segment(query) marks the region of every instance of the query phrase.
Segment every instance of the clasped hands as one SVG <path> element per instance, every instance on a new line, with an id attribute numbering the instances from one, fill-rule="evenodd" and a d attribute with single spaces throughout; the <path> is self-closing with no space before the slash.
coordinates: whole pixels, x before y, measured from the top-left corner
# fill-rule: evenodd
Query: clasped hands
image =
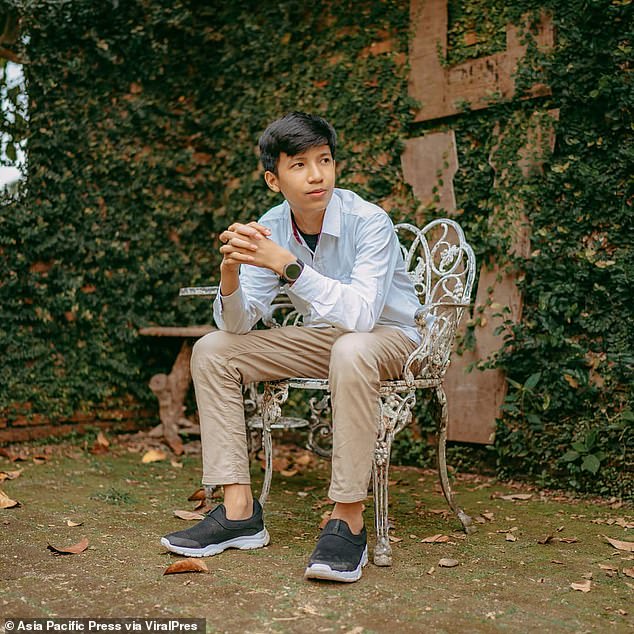
<path id="1" fill-rule="evenodd" d="M 219 249 L 223 256 L 222 267 L 226 270 L 237 270 L 241 264 L 246 264 L 270 269 L 280 275 L 285 265 L 295 260 L 295 256 L 269 238 L 272 231 L 254 221 L 247 224 L 234 223 L 219 235 L 219 239 L 224 245 Z"/>

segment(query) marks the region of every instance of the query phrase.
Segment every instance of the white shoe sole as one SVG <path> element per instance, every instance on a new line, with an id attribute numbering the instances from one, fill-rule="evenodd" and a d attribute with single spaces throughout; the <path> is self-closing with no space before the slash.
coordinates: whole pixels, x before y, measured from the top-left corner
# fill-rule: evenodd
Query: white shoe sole
<path id="1" fill-rule="evenodd" d="M 270 541 L 270 537 L 265 527 L 263 530 L 251 536 L 241 536 L 216 544 L 211 544 L 203 548 L 190 548 L 171 544 L 165 536 L 161 540 L 161 544 L 170 551 L 178 554 L 190 557 L 203 557 L 216 555 L 229 548 L 233 548 L 245 550 L 261 548 L 268 545 Z"/>
<path id="2" fill-rule="evenodd" d="M 326 564 L 314 563 L 307 567 L 304 574 L 304 579 L 311 579 L 335 581 L 351 583 L 360 579 L 362 575 L 362 569 L 368 562 L 368 551 L 366 545 L 360 562 L 356 569 L 351 571 L 342 571 L 334 570 Z"/>

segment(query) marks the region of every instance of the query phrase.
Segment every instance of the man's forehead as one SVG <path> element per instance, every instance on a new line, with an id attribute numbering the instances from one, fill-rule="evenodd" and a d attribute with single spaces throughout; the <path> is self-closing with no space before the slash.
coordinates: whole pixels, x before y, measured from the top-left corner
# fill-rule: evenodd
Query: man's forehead
<path id="1" fill-rule="evenodd" d="M 313 146 L 301 151 L 296 154 L 290 155 L 284 152 L 280 152 L 280 159 L 285 160 L 291 160 L 301 158 L 305 158 L 310 155 L 325 156 L 332 156 L 330 148 L 328 144 L 324 144 L 317 146 Z"/>

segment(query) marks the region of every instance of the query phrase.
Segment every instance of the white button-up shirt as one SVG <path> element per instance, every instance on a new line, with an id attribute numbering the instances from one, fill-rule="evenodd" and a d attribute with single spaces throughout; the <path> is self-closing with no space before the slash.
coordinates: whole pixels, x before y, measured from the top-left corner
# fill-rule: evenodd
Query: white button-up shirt
<path id="1" fill-rule="evenodd" d="M 271 239 L 303 261 L 305 265 L 300 277 L 291 285 L 285 285 L 285 289 L 294 307 L 303 317 L 304 325 L 310 327 L 334 326 L 350 331 L 371 331 L 377 324 L 399 328 L 413 341 L 420 342 L 420 337 L 414 322 L 414 314 L 421 305 L 406 270 L 392 221 L 384 210 L 348 190 L 335 189 L 324 216 L 321 234 L 315 252 L 311 251 L 293 225 L 290 207 L 286 201 L 265 213 L 258 222 L 271 230 Z M 273 271 L 251 265 L 241 265 L 239 288 L 228 296 L 216 296 L 213 308 L 215 323 L 222 330 L 240 334 L 248 332 L 268 309 L 283 284 Z"/>

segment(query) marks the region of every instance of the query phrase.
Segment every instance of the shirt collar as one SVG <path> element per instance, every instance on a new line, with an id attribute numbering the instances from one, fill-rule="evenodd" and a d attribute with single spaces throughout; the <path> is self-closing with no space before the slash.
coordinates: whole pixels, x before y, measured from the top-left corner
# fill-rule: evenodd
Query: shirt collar
<path id="1" fill-rule="evenodd" d="M 325 233 L 336 237 L 340 237 L 341 229 L 341 200 L 335 189 L 327 207 L 324 216 L 321 233 Z M 294 233 L 290 207 L 286 199 L 283 203 L 286 211 L 287 229 L 288 240 L 290 240 Z"/>

